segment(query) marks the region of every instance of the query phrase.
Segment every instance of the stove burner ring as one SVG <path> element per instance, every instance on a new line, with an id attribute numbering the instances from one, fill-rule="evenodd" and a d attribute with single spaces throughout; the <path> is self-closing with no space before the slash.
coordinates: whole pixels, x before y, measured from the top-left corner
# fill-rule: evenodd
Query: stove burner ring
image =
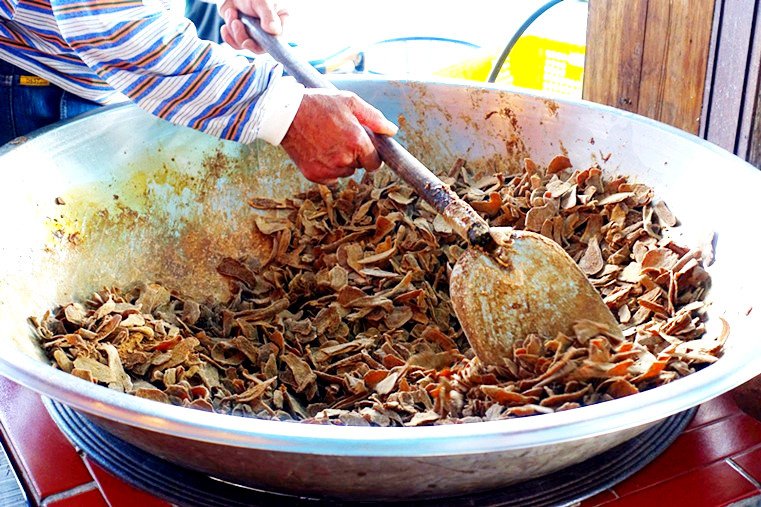
<path id="1" fill-rule="evenodd" d="M 290 507 L 346 506 L 351 504 L 335 500 L 299 497 L 258 490 L 213 478 L 199 472 L 179 467 L 128 444 L 95 425 L 83 415 L 60 403 L 43 398 L 46 408 L 58 426 L 74 445 L 106 470 L 133 486 L 175 504 L 190 507 L 252 507 L 275 505 Z M 669 417 L 641 434 L 618 446 L 590 459 L 546 476 L 495 490 L 470 495 L 409 502 L 374 503 L 358 502 L 363 506 L 384 505 L 397 507 L 426 506 L 449 507 L 475 504 L 480 507 L 504 507 L 572 505 L 612 487 L 637 472 L 663 452 L 682 432 L 694 415 L 697 407 L 683 412 Z"/>

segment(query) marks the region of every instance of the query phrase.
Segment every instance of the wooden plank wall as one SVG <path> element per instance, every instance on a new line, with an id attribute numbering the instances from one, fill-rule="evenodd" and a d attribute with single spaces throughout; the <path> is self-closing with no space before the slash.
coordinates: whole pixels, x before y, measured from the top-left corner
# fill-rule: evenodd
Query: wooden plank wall
<path id="1" fill-rule="evenodd" d="M 761 0 L 589 0 L 584 98 L 636 112 L 697 134 L 761 167 Z"/>
<path id="2" fill-rule="evenodd" d="M 585 74 L 583 86 L 583 97 L 589 100 L 609 105 L 634 112 L 638 111 L 640 81 L 648 0 L 590 0 L 587 25 L 587 38 L 585 62 Z"/>
<path id="3" fill-rule="evenodd" d="M 746 159 L 751 163 L 758 168 L 761 168 L 761 93 L 757 93 L 757 99 L 754 112 L 753 123 L 753 128 L 751 132 L 751 136 L 749 142 L 748 155 Z"/>
<path id="4" fill-rule="evenodd" d="M 759 76 L 761 57 L 761 34 L 757 28 L 761 19 L 761 0 L 716 0 L 714 35 L 711 48 L 712 56 L 708 69 L 704 109 L 700 134 L 708 140 L 753 162 L 758 166 L 761 158 L 754 156 L 754 130 L 761 128 L 761 124 L 755 119 L 758 108 Z M 760 137 L 760 133 L 755 131 L 755 137 Z"/>
<path id="5" fill-rule="evenodd" d="M 584 98 L 642 114 L 693 133 L 699 132 L 713 22 L 715 2 L 720 0 L 589 0 L 586 65 L 583 94 Z"/>

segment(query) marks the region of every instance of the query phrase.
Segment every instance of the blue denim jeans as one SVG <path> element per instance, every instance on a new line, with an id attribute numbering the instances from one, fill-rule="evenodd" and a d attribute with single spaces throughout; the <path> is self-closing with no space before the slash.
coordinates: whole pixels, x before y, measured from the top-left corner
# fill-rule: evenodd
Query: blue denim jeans
<path id="1" fill-rule="evenodd" d="M 79 97 L 51 84 L 47 84 L 26 71 L 0 60 L 0 146 L 13 139 L 61 120 L 71 118 L 100 106 L 96 103 Z"/>

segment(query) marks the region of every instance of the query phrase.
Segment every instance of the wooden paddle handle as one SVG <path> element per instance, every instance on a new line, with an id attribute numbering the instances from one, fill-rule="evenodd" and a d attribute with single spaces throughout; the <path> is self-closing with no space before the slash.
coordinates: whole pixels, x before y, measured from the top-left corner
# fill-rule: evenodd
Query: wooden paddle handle
<path id="1" fill-rule="evenodd" d="M 462 199 L 394 139 L 385 135 L 378 135 L 366 129 L 382 160 L 393 170 L 448 221 L 455 231 L 472 244 L 490 248 L 493 243 L 488 224 Z M 319 88 L 336 89 L 335 85 L 312 66 L 296 57 L 288 46 L 284 44 L 276 37 L 262 30 L 259 19 L 240 14 L 240 18 L 248 30 L 249 34 L 263 49 L 284 66 L 288 73 L 301 83 L 310 88 Z"/>

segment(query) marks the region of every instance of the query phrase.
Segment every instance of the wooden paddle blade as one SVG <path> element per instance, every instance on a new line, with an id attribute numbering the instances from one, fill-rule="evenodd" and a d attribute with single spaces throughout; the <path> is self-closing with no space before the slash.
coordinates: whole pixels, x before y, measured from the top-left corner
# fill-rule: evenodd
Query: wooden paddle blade
<path id="1" fill-rule="evenodd" d="M 508 357 L 514 341 L 524 339 L 528 334 L 535 333 L 552 339 L 560 332 L 570 335 L 574 323 L 580 319 L 587 319 L 601 324 L 609 334 L 622 338 L 621 329 L 599 294 L 570 256 L 555 242 L 539 234 L 523 231 L 495 228 L 491 231 L 499 246 L 495 254 L 488 254 L 481 250 L 472 248 L 463 253 L 453 269 L 450 280 L 451 300 L 456 314 L 470 343 L 479 359 L 486 364 L 501 365 L 503 357 Z"/>

